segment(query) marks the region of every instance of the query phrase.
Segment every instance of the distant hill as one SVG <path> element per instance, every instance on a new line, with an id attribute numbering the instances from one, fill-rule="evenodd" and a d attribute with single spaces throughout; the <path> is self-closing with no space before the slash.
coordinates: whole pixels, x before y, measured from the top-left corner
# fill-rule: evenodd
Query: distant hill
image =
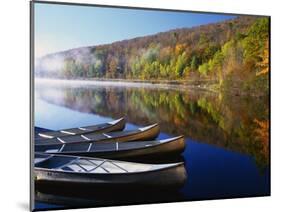
<path id="1" fill-rule="evenodd" d="M 219 86 L 225 88 L 230 86 L 237 88 L 242 86 L 244 90 L 250 90 L 267 82 L 266 80 L 262 82 L 256 82 L 255 78 L 264 78 L 268 72 L 268 40 L 269 22 L 268 18 L 249 16 L 240 16 L 231 20 L 188 28 L 182 28 L 158 33 L 153 35 L 115 42 L 110 44 L 78 48 L 47 55 L 37 60 L 35 70 L 36 76 L 58 78 L 108 78 L 139 79 L 148 80 L 152 79 L 189 80 L 207 79 L 217 80 Z"/>

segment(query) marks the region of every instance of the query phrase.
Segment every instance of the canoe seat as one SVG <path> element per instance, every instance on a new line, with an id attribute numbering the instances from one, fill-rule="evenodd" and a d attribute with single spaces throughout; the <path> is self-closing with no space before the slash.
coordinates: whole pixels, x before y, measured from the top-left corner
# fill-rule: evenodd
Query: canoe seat
<path id="1" fill-rule="evenodd" d="M 39 163 L 35 163 L 35 167 L 46 168 L 55 169 L 53 168 L 58 168 L 73 161 L 74 159 L 71 157 L 55 156 L 50 157 L 48 160 L 45 160 Z"/>
<path id="2" fill-rule="evenodd" d="M 46 153 L 55 153 L 59 152 L 59 149 L 49 149 L 44 152 Z"/>

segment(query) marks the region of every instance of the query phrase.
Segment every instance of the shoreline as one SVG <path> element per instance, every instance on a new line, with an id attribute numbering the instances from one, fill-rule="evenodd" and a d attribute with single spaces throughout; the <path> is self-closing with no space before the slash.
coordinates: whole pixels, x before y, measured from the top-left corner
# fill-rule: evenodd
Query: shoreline
<path id="1" fill-rule="evenodd" d="M 98 85 L 114 86 L 118 86 L 143 87 L 154 87 L 166 89 L 173 89 L 184 90 L 182 89 L 194 90 L 207 91 L 216 93 L 219 92 L 217 89 L 213 89 L 216 84 L 214 82 L 213 84 L 208 81 L 203 82 L 203 80 L 194 82 L 195 81 L 177 80 L 149 80 L 127 79 L 117 79 L 95 78 L 89 78 L 69 79 L 49 78 L 35 77 L 35 83 L 48 83 L 64 85 L 74 85 L 72 86 L 84 84 L 93 86 Z"/>
<path id="2" fill-rule="evenodd" d="M 181 91 L 188 91 L 205 92 L 212 93 L 217 95 L 222 94 L 229 96 L 241 96 L 262 97 L 267 95 L 257 94 L 253 92 L 248 92 L 237 90 L 237 88 L 226 91 L 219 88 L 218 82 L 214 80 L 189 80 L 191 81 L 183 80 L 149 80 L 127 79 L 117 79 L 95 78 L 83 78 L 69 79 L 49 78 L 35 77 L 35 83 L 38 84 L 46 84 L 46 83 L 50 84 L 64 86 L 62 85 L 71 86 L 79 86 L 83 85 L 90 86 L 127 87 L 138 88 L 165 89 L 169 89 Z"/>

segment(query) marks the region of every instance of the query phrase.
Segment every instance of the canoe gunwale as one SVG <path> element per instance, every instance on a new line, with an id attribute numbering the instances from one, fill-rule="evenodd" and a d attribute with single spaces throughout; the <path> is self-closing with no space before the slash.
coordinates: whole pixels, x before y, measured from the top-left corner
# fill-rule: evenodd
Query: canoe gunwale
<path id="1" fill-rule="evenodd" d="M 173 137 L 173 138 L 158 140 L 163 142 L 160 142 L 160 143 L 147 146 L 138 147 L 119 150 L 102 151 L 76 151 L 58 152 L 53 153 L 41 152 L 37 152 L 40 153 L 53 154 L 57 155 L 61 155 L 66 154 L 66 155 L 71 154 L 76 154 L 76 155 L 85 153 L 90 154 L 94 154 L 94 153 L 98 154 L 98 153 L 102 154 L 103 152 L 109 154 L 113 154 L 118 152 L 120 153 L 122 152 L 137 151 L 149 149 L 160 148 L 165 145 L 167 145 L 170 143 L 182 142 L 180 141 L 185 138 L 181 134 L 181 136 Z M 114 141 L 104 141 L 105 144 L 107 142 L 110 143 Z M 185 144 L 184 144 L 183 149 L 184 151 L 185 145 Z M 135 142 L 139 142 L 137 141 L 132 141 Z M 52 146 L 51 144 L 50 146 Z M 168 141 L 165 141 L 166 140 Z"/>
<path id="2" fill-rule="evenodd" d="M 123 135 L 116 138 L 112 138 L 112 141 L 111 139 L 104 141 L 102 140 L 98 141 L 94 141 L 93 139 L 93 142 L 99 142 L 114 141 L 115 139 L 117 140 L 121 138 L 132 136 L 134 136 L 140 134 L 144 134 L 153 130 L 156 128 L 158 128 L 158 132 L 157 135 L 159 134 L 160 130 L 158 123 L 155 123 L 155 124 L 147 126 L 147 129 L 143 130 L 139 130 L 142 128 L 137 128 L 137 130 L 131 134 L 129 135 Z M 131 142 L 129 141 L 116 141 L 119 142 Z M 131 141 L 135 141 L 137 140 L 133 140 Z M 88 141 L 91 142 L 91 140 Z M 158 136 L 153 136 L 156 137 Z"/>
<path id="3" fill-rule="evenodd" d="M 180 166 L 184 166 L 184 162 L 179 162 L 175 163 L 168 163 L 166 164 L 170 166 L 158 168 L 153 170 L 142 171 L 136 172 L 129 172 L 111 173 L 94 173 L 82 172 L 78 172 L 63 170 L 50 169 L 46 168 L 42 168 L 34 167 L 34 171 L 55 172 L 53 173 L 65 173 L 79 175 L 97 175 L 101 176 L 103 175 L 107 176 L 112 175 L 133 175 L 149 173 L 172 169 Z M 155 164 L 146 164 L 149 165 L 157 165 Z M 132 163 L 134 162 L 130 162 L 128 163 Z"/>

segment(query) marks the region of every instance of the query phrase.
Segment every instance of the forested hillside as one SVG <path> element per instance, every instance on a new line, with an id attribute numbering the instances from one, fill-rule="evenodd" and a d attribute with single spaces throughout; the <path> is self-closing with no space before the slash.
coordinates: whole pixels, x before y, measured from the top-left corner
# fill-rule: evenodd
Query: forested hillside
<path id="1" fill-rule="evenodd" d="M 116 42 L 111 44 L 80 48 L 48 55 L 37 60 L 36 65 L 36 76 L 45 77 L 74 79 L 77 78 L 119 78 L 124 79 L 159 80 L 163 79 L 167 80 L 198 81 L 214 81 L 216 89 L 228 90 L 237 93 L 251 92 L 255 94 L 260 95 L 268 93 L 269 51 L 269 19 L 261 17 L 241 16 L 228 21 L 189 28 L 177 29 L 166 32 L 162 32 L 154 35 L 142 37 Z"/>

